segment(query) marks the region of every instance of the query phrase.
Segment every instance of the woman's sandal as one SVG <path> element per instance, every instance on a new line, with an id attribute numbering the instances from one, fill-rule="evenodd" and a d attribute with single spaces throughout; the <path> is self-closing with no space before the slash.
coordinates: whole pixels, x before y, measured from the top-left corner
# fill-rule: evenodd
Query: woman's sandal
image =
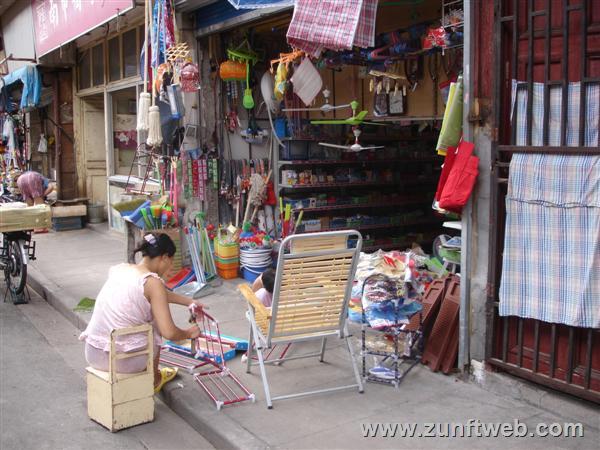
<path id="1" fill-rule="evenodd" d="M 153 389 L 155 394 L 159 393 L 163 386 L 167 383 L 173 380 L 176 376 L 178 372 L 178 368 L 172 367 L 166 367 L 160 369 L 161 379 L 160 383 Z"/>

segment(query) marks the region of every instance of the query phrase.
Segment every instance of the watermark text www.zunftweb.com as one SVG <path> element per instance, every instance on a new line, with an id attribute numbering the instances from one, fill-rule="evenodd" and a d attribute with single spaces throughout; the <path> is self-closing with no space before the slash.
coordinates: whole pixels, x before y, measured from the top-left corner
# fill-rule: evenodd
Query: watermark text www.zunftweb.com
<path id="1" fill-rule="evenodd" d="M 461 438 L 533 437 L 548 437 L 552 438 L 563 437 L 580 438 L 584 437 L 584 426 L 580 423 L 539 423 L 532 429 L 516 418 L 513 422 L 499 423 L 485 423 L 477 419 L 471 419 L 464 423 L 361 423 L 363 438 L 373 438 L 377 437 L 390 438 L 425 438 L 429 437 L 436 438 L 442 437 Z"/>

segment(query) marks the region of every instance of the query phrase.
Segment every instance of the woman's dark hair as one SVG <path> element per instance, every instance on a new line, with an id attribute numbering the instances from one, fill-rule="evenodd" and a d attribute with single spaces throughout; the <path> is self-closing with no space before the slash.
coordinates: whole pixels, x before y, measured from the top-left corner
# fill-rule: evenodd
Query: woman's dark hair
<path id="1" fill-rule="evenodd" d="M 272 294 L 274 289 L 275 275 L 276 273 L 274 269 L 270 268 L 263 272 L 261 277 L 263 285 L 263 286 L 268 292 Z"/>
<path id="2" fill-rule="evenodd" d="M 134 251 L 134 255 L 140 252 L 144 258 L 147 256 L 153 258 L 162 256 L 166 254 L 170 257 L 174 256 L 176 251 L 176 247 L 172 239 L 168 235 L 161 233 L 149 233 L 144 235 L 144 237 L 140 245 Z"/>

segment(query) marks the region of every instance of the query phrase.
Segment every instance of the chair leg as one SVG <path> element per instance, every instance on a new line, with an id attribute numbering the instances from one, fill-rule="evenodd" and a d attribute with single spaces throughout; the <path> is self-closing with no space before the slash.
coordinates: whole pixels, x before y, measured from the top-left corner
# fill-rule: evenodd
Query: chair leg
<path id="1" fill-rule="evenodd" d="M 252 353 L 254 343 L 253 338 L 253 328 L 251 323 L 250 325 L 249 337 L 248 342 L 248 349 L 246 354 L 247 356 L 247 362 L 246 373 L 251 373 Z"/>
<path id="2" fill-rule="evenodd" d="M 263 351 L 261 346 L 260 348 L 258 343 L 256 350 L 258 358 L 260 370 L 264 388 L 267 405 L 268 409 L 272 409 L 273 407 L 267 378 L 266 374 L 266 370 L 264 362 Z"/>
<path id="3" fill-rule="evenodd" d="M 355 376 L 358 386 L 360 394 L 364 392 L 364 389 L 362 379 L 359 372 L 358 365 L 357 365 L 353 349 L 348 337 L 347 332 L 344 338 L 345 339 L 350 356 L 351 361 Z"/>
<path id="4" fill-rule="evenodd" d="M 324 357 L 326 346 L 326 344 L 327 338 L 323 338 L 322 341 L 320 358 L 319 360 L 320 362 L 324 362 Z"/>

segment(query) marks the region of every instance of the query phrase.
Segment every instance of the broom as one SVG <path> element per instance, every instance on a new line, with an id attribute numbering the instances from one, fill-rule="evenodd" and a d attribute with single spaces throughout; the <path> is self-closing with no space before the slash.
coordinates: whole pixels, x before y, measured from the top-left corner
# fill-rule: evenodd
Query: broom
<path id="1" fill-rule="evenodd" d="M 156 93 L 155 80 L 156 75 L 153 70 L 152 91 L 152 105 L 149 109 L 149 129 L 147 141 L 147 145 L 154 147 L 160 146 L 163 140 L 161 130 L 159 107 L 155 104 Z M 152 53 L 154 56 L 155 44 L 154 46 L 155 33 L 154 26 L 150 27 Z M 157 22 L 158 26 L 156 32 L 158 32 L 158 28 L 160 25 L 160 10 L 158 13 Z M 153 13 L 151 19 L 153 22 Z"/>
<path id="2" fill-rule="evenodd" d="M 149 128 L 149 117 L 148 117 L 151 100 L 150 95 L 147 91 L 148 54 L 148 7 L 148 0 L 145 0 L 145 24 L 144 47 L 144 91 L 140 95 L 138 107 L 137 126 L 137 132 L 147 132 Z"/>

